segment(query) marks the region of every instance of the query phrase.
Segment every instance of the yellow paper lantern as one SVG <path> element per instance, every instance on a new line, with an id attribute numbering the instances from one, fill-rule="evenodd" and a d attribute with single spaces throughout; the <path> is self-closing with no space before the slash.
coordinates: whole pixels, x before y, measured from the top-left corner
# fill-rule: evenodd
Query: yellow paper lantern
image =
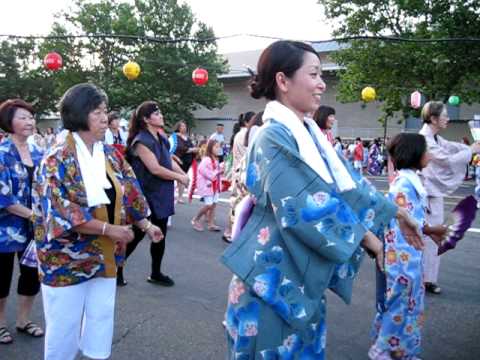
<path id="1" fill-rule="evenodd" d="M 128 61 L 123 67 L 123 73 L 126 77 L 126 78 L 130 80 L 134 80 L 137 79 L 141 72 L 141 69 L 138 63 L 132 61 Z"/>
<path id="2" fill-rule="evenodd" d="M 366 87 L 362 90 L 361 94 L 362 100 L 366 102 L 370 102 L 375 100 L 376 96 L 376 92 L 374 88 L 372 87 Z"/>

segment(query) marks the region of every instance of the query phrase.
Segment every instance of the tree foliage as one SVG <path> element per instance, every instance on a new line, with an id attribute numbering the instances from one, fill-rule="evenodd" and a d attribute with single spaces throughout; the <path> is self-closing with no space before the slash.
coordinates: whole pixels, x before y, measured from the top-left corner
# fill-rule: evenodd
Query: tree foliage
<path id="1" fill-rule="evenodd" d="M 158 101 L 169 125 L 181 119 L 192 122 L 192 111 L 201 105 L 210 109 L 224 105 L 226 100 L 221 83 L 217 80 L 217 75 L 226 72 L 224 61 L 217 53 L 216 43 L 211 41 L 197 42 L 156 43 L 143 40 L 108 38 L 61 38 L 69 34 L 101 34 L 146 36 L 158 38 L 173 39 L 185 38 L 208 39 L 215 37 L 213 30 L 205 24 L 197 20 L 188 5 L 180 3 L 176 0 L 137 0 L 133 2 L 113 0 L 90 1 L 76 0 L 69 11 L 58 14 L 50 34 L 57 37 L 34 43 L 30 41 L 5 42 L 1 49 L 10 49 L 0 55 L 0 68 L 6 60 L 10 59 L 10 66 L 14 71 L 0 69 L 0 73 L 4 72 L 22 79 L 29 84 L 22 89 L 2 89 L 0 95 L 10 97 L 14 94 L 29 99 L 38 99 L 37 108 L 43 112 L 54 110 L 56 102 L 65 90 L 76 83 L 90 81 L 104 89 L 108 94 L 110 107 L 116 109 L 132 109 L 145 100 L 154 100 Z M 40 60 L 50 51 L 56 51 L 63 57 L 64 65 L 60 71 L 50 72 L 44 70 Z M 130 59 L 141 65 L 142 73 L 136 81 L 130 81 L 122 74 L 122 67 Z M 209 70 L 209 81 L 206 86 L 198 87 L 193 84 L 191 78 L 192 71 L 199 66 Z M 23 59 L 20 48 L 24 48 L 28 56 Z"/>
<path id="2" fill-rule="evenodd" d="M 429 100 L 447 101 L 450 95 L 456 94 L 466 103 L 480 102 L 480 42 L 468 41 L 433 42 L 399 42 L 375 40 L 355 40 L 349 42 L 346 48 L 335 55 L 335 60 L 345 69 L 340 71 L 339 100 L 346 102 L 358 101 L 361 90 L 364 86 L 372 86 L 376 88 L 383 112 L 381 121 L 393 116 L 395 112 L 401 111 L 405 117 L 419 113 L 409 107 L 409 94 L 417 89 Z M 335 24 L 334 36 L 339 37 L 370 36 L 387 36 L 411 39 L 480 38 L 480 2 L 475 0 L 352 0 L 318 0 L 325 10 L 326 17 Z"/>

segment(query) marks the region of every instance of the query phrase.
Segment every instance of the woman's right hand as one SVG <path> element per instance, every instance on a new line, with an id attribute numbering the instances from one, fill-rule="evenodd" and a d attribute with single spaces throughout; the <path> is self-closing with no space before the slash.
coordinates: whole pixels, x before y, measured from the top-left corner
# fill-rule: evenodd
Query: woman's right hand
<path id="1" fill-rule="evenodd" d="M 189 179 L 188 175 L 184 174 L 186 175 L 179 175 L 178 181 L 185 186 L 188 187 L 189 183 Z"/>
<path id="2" fill-rule="evenodd" d="M 154 243 L 157 243 L 163 240 L 164 239 L 164 235 L 160 228 L 157 226 L 152 224 L 148 229 L 146 232 L 146 233 Z"/>

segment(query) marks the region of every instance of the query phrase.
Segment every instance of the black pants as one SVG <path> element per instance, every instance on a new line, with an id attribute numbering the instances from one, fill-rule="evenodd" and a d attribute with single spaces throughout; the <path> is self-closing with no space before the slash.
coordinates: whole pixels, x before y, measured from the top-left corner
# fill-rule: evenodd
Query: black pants
<path id="1" fill-rule="evenodd" d="M 164 256 L 165 250 L 165 244 L 167 232 L 167 226 L 168 218 L 161 218 L 159 219 L 152 216 L 151 221 L 152 223 L 160 228 L 164 236 L 164 239 L 158 243 L 151 242 L 150 247 L 150 252 L 152 261 L 151 266 L 151 276 L 157 276 L 161 274 L 161 264 Z M 141 231 L 138 227 L 134 226 L 133 228 L 134 234 L 134 238 L 131 242 L 127 244 L 126 255 L 126 260 L 130 255 L 135 249 L 139 243 L 144 237 L 145 233 Z"/>
<path id="2" fill-rule="evenodd" d="M 39 291 L 40 285 L 37 268 L 28 267 L 19 263 L 20 273 L 18 282 L 17 293 L 24 296 L 35 296 Z M 11 252 L 12 253 L 0 253 L 0 299 L 8 297 L 12 280 L 14 267 L 15 253 Z M 16 253 L 19 262 L 23 254 L 23 251 Z"/>

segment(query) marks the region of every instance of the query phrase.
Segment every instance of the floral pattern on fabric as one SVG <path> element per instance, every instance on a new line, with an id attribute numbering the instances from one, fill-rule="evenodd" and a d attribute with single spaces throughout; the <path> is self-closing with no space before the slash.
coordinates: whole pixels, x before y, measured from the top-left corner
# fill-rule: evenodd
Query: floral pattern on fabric
<path id="1" fill-rule="evenodd" d="M 77 284 L 98 276 L 103 276 L 105 268 L 104 262 L 105 258 L 98 240 L 98 236 L 81 234 L 71 230 L 75 227 L 93 219 L 94 207 L 88 207 L 86 193 L 77 160 L 75 156 L 75 146 L 68 142 L 69 135 L 64 142 L 57 144 L 47 155 L 42 162 L 34 179 L 33 200 L 36 219 L 34 226 L 34 235 L 36 241 L 39 264 L 39 273 L 42 282 L 47 285 L 57 287 Z M 122 204 L 120 212 L 120 224 L 129 224 L 142 219 L 150 215 L 150 210 L 132 170 L 121 154 L 111 146 L 105 145 L 104 148 L 106 160 L 110 165 L 116 178 L 121 185 L 122 197 Z M 123 254 L 117 250 L 115 257 L 118 264 L 123 260 Z"/>
<path id="2" fill-rule="evenodd" d="M 422 252 L 415 249 L 406 242 L 400 230 L 396 220 L 392 220 L 384 235 L 385 267 L 385 274 L 377 273 L 377 281 L 378 293 L 383 294 L 377 300 L 377 313 L 373 325 L 374 351 L 382 353 L 386 352 L 405 360 L 414 359 L 421 353 L 421 331 L 423 322 L 424 302 L 424 291 L 422 269 Z M 408 179 L 399 175 L 391 186 L 388 196 L 400 206 L 408 210 L 410 214 L 416 221 L 421 228 L 424 223 L 425 211 L 422 207 L 422 202 L 415 189 Z"/>
<path id="3" fill-rule="evenodd" d="M 255 205 L 249 219 L 239 235 L 222 256 L 222 261 L 235 275 L 235 281 L 230 285 L 226 315 L 228 347 L 228 359 L 324 359 L 325 331 L 325 292 L 329 287 L 347 303 L 350 299 L 353 281 L 363 256 L 363 251 L 359 245 L 370 224 L 373 231 L 383 231 L 384 225 L 395 215 L 396 207 L 360 176 L 356 176 L 347 164 L 345 165 L 357 186 L 348 192 L 338 193 L 332 185 L 325 182 L 307 165 L 299 155 L 295 141 L 288 129 L 273 121 L 257 136 L 248 153 L 246 185 L 255 199 Z M 252 337 L 240 337 L 239 308 L 247 308 L 252 301 L 259 305 L 257 334 Z M 244 286 L 237 285 L 240 280 Z"/>
<path id="4" fill-rule="evenodd" d="M 31 189 L 29 181 L 27 168 L 23 164 L 19 153 L 11 139 L 5 139 L 0 145 L 0 252 L 12 252 L 23 251 L 26 247 L 31 239 L 31 231 L 29 235 L 29 229 L 30 225 L 28 220 L 8 212 L 6 208 L 12 205 L 19 204 L 27 207 L 31 207 Z M 35 145 L 29 144 L 30 154 L 35 168 L 39 166 L 43 153 L 41 149 Z"/>

